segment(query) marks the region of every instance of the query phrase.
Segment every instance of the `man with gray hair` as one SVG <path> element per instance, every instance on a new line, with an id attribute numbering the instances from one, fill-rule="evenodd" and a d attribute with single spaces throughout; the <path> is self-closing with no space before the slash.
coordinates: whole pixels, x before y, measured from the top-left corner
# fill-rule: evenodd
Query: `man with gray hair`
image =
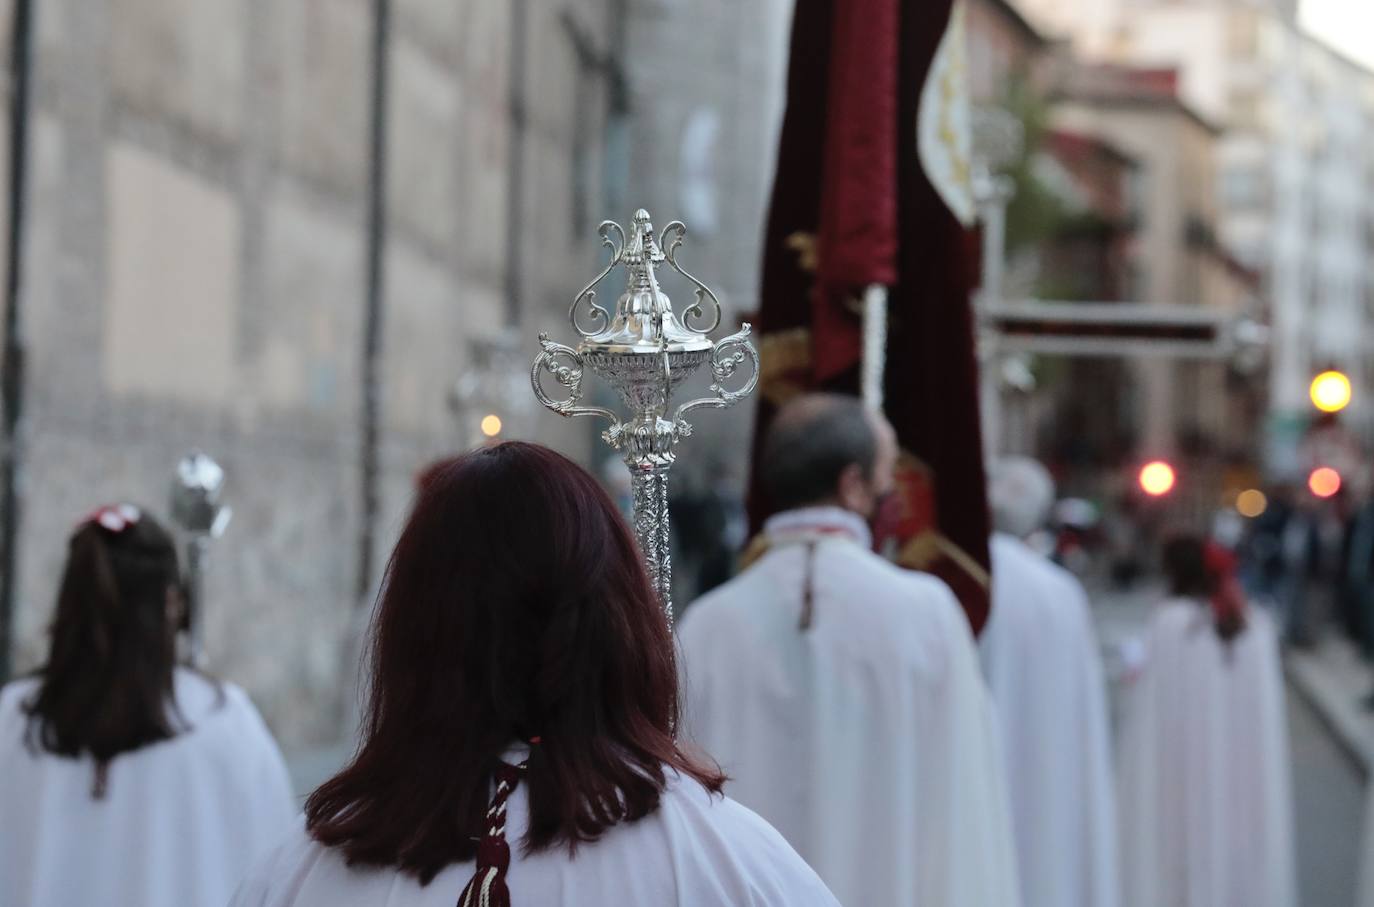
<path id="1" fill-rule="evenodd" d="M 1055 498 L 1053 481 L 1043 466 L 1032 459 L 1017 457 L 998 460 L 989 467 L 989 499 L 995 530 L 990 546 L 993 569 L 991 616 L 980 639 L 984 668 L 997 707 L 1013 813 L 1023 904 L 1027 907 L 1115 907 L 1119 901 L 1115 814 L 1103 669 L 1085 590 L 1074 576 L 1028 546 L 1024 539 L 1045 525 Z"/>
<path id="2" fill-rule="evenodd" d="M 1018 901 L 1008 802 L 992 711 L 966 616 L 949 588 L 936 578 L 899 568 L 873 553 L 869 524 L 893 490 L 898 446 L 892 426 L 853 397 L 817 394 L 796 398 L 778 413 L 763 444 L 761 471 L 771 502 L 780 509 L 763 527 L 767 550 L 753 566 L 688 609 L 679 632 L 686 685 L 683 733 L 714 756 L 731 779 L 728 793 L 776 826 L 844 904 L 1014 907 Z"/>

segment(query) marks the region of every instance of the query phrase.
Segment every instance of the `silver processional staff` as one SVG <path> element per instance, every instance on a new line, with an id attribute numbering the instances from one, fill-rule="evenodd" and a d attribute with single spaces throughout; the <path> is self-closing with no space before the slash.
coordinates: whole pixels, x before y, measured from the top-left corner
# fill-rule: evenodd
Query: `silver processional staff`
<path id="1" fill-rule="evenodd" d="M 193 452 L 178 463 L 171 491 L 170 506 L 172 518 L 182 529 L 187 537 L 185 554 L 187 626 L 189 643 L 188 662 L 195 667 L 202 667 L 204 662 L 204 576 L 208 566 L 210 542 L 223 534 L 232 517 L 232 510 L 220 501 L 225 478 L 224 471 L 214 459 L 200 452 Z"/>
<path id="2" fill-rule="evenodd" d="M 681 267 L 675 257 L 687 229 L 680 221 L 669 223 L 656 240 L 649 214 L 642 209 L 635 212 L 629 233 L 613 221 L 604 221 L 598 229 L 604 245 L 612 251 L 609 263 L 574 299 L 569 311 L 570 324 L 581 339 L 576 348 L 554 342 L 544 332 L 538 336 L 542 349 L 530 370 L 534 393 L 543 405 L 561 416 L 600 416 L 610 423 L 601 438 L 622 455 L 632 479 L 635 530 L 651 580 L 672 625 L 671 572 L 667 480 L 678 440 L 692 433 L 685 415 L 697 408 L 728 408 L 752 392 L 759 378 L 758 353 L 749 341 L 750 325 L 716 342 L 708 337 L 721 323 L 721 304 L 713 291 Z M 630 413 L 624 420 L 608 408 L 580 405 L 584 369 L 589 368 L 620 393 Z M 658 282 L 657 268 L 664 262 L 693 286 L 695 299 L 679 319 Z M 712 374 L 711 396 L 690 400 L 669 413 L 670 399 L 675 388 L 706 363 Z M 627 285 L 612 314 L 596 302 L 596 287 L 619 265 L 627 271 Z M 540 383 L 546 373 L 569 392 L 566 399 L 552 400 Z M 735 391 L 724 386 L 747 358 L 751 365 L 749 379 Z"/>

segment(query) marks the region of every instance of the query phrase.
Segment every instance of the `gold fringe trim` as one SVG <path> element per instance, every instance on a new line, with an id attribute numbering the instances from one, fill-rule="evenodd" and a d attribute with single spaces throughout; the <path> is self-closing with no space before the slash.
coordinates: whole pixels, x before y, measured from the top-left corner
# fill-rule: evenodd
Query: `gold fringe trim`
<path id="1" fill-rule="evenodd" d="M 941 556 L 947 558 L 984 589 L 990 588 L 990 574 L 978 561 L 944 535 L 934 530 L 927 530 L 908 540 L 897 556 L 897 564 L 913 569 L 926 570 Z"/>

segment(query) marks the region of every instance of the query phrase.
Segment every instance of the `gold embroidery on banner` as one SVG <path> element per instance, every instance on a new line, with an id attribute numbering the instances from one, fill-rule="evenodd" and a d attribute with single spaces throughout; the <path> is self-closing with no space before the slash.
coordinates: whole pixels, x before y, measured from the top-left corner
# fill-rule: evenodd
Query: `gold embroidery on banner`
<path id="1" fill-rule="evenodd" d="M 810 369 L 811 361 L 811 334 L 809 328 L 799 327 L 762 335 L 760 342 L 760 389 L 763 396 L 775 405 L 780 405 L 803 391 L 805 386 L 796 373 Z"/>
<path id="2" fill-rule="evenodd" d="M 771 549 L 771 543 L 767 536 L 761 532 L 753 538 L 737 559 L 736 574 L 741 573 L 749 568 Z"/>
<path id="3" fill-rule="evenodd" d="M 927 571 L 942 557 L 948 559 L 963 572 L 985 589 L 990 588 L 990 576 L 987 569 L 958 545 L 934 528 L 928 528 L 909 538 L 897 552 L 895 560 L 901 566 L 913 569 Z M 935 474 L 927 463 L 903 447 L 899 453 L 899 467 L 918 472 L 932 489 L 931 507 L 936 505 L 934 488 Z"/>
<path id="4" fill-rule="evenodd" d="M 818 241 L 815 234 L 802 231 L 798 231 L 789 235 L 785 240 L 785 247 L 798 255 L 798 266 L 803 272 L 814 273 L 818 265 Z"/>
<path id="5" fill-rule="evenodd" d="M 945 557 L 984 589 L 990 587 L 990 576 L 987 570 L 974 558 L 944 535 L 933 530 L 926 530 L 908 540 L 897 555 L 897 563 L 901 566 L 927 572 L 939 558 Z"/>

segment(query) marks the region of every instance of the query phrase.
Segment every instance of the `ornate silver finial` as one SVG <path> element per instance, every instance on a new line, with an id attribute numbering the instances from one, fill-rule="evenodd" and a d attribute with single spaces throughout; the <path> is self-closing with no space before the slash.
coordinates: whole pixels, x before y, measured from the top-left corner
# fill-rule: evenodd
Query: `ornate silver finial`
<path id="1" fill-rule="evenodd" d="M 223 535 L 232 517 L 232 509 L 220 501 L 225 479 L 224 471 L 214 459 L 198 451 L 185 457 L 178 463 L 171 491 L 170 508 L 173 519 L 186 533 L 186 601 L 189 644 L 187 659 L 193 666 L 202 667 L 204 662 L 204 577 L 209 558 L 209 542 Z"/>
<path id="2" fill-rule="evenodd" d="M 721 302 L 711 290 L 678 263 L 676 255 L 687 229 L 679 220 L 668 224 L 656 240 L 649 212 L 639 208 L 632 217 L 630 233 L 611 220 L 597 228 L 603 244 L 611 250 L 610 261 L 596 277 L 574 297 L 569 313 L 570 324 L 582 339 L 576 348 L 551 341 L 547 333 L 539 334 L 542 351 L 532 364 L 531 381 L 536 398 L 546 407 L 562 416 L 600 416 L 610 423 L 601 437 L 621 454 L 631 472 L 634 497 L 634 526 L 653 582 L 671 622 L 671 571 L 667 501 L 667 473 L 674 461 L 676 441 L 691 434 L 691 426 L 684 417 L 697 408 L 729 408 L 752 392 L 758 380 L 759 355 L 749 341 L 750 325 L 716 342 L 709 337 L 721 321 Z M 631 413 L 624 421 L 608 408 L 581 405 L 582 380 L 588 367 L 618 391 Z M 673 390 L 705 363 L 712 369 L 711 395 L 681 404 L 668 415 Z M 658 281 L 658 268 L 664 263 L 693 287 L 694 301 L 678 316 Z M 597 288 L 618 264 L 626 269 L 626 288 L 611 313 L 596 302 Z M 568 392 L 562 400 L 551 399 L 540 382 L 546 374 Z M 734 391 L 726 387 L 746 359 L 751 364 L 748 380 Z"/>

